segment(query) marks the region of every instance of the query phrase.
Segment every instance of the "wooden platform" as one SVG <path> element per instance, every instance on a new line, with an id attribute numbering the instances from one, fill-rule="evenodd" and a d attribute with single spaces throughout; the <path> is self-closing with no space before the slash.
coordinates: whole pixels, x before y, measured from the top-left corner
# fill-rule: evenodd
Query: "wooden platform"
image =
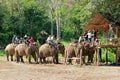
<path id="1" fill-rule="evenodd" d="M 106 50 L 106 64 L 108 64 L 108 48 L 115 48 L 116 61 L 116 65 L 118 65 L 118 56 L 119 58 L 118 53 L 118 49 L 120 46 L 119 44 L 110 44 L 106 45 L 107 44 L 103 45 L 99 45 L 95 48 L 97 49 L 96 52 L 96 56 L 98 56 L 98 60 L 97 61 L 98 64 L 96 65 L 99 65 L 99 55 L 98 55 L 99 53 L 99 49 L 101 48 L 105 48 Z"/>
<path id="2" fill-rule="evenodd" d="M 116 48 L 120 47 L 120 45 L 115 45 L 117 44 L 112 45 L 114 44 L 111 44 L 107 45 L 100 45 L 100 48 Z"/>

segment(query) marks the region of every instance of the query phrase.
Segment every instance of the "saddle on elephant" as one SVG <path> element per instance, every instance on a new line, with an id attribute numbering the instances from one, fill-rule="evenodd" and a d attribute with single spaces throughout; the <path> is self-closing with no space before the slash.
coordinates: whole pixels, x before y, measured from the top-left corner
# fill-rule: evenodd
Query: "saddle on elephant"
<path id="1" fill-rule="evenodd" d="M 48 43 L 50 48 L 51 47 L 57 48 L 57 44 L 55 43 L 49 43 L 47 41 L 47 45 Z"/>

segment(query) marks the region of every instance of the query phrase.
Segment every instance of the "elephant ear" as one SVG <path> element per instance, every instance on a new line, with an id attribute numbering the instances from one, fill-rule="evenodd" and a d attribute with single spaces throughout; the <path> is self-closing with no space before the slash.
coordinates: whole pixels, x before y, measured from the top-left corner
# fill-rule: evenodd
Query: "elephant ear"
<path id="1" fill-rule="evenodd" d="M 60 50 L 64 50 L 65 48 L 63 44 L 62 43 L 58 43 L 60 44 L 57 44 L 57 49 Z"/>

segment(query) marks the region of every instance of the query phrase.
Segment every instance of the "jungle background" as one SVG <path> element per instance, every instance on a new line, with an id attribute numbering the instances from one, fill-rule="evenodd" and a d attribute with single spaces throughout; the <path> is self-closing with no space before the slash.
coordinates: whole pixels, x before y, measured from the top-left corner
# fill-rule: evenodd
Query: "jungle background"
<path id="1" fill-rule="evenodd" d="M 17 35 L 19 39 L 20 38 L 24 36 L 26 34 L 30 36 L 34 37 L 35 41 L 39 41 L 40 44 L 46 43 L 45 42 L 49 34 L 55 35 L 55 37 L 59 37 L 60 36 L 65 45 L 71 41 L 73 39 L 78 39 L 79 37 L 82 33 L 84 29 L 83 29 L 85 26 L 89 21 L 91 19 L 98 13 L 100 13 L 106 18 L 112 22 L 113 22 L 119 26 L 120 24 L 120 0 L 0 0 L 0 45 L 4 47 L 11 42 L 12 37 L 14 34 Z M 100 33 L 101 37 L 105 38 L 104 34 L 105 33 Z M 4 51 L 3 49 L 2 53 Z M 115 59 L 113 58 L 112 58 L 110 59 Z"/>

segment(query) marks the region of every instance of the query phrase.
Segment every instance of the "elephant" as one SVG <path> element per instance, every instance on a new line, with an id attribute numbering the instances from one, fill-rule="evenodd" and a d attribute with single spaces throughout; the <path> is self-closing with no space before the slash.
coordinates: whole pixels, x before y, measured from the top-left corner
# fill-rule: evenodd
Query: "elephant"
<path id="1" fill-rule="evenodd" d="M 15 53 L 15 48 L 17 45 L 18 44 L 11 43 L 7 45 L 5 49 L 5 52 L 7 57 L 7 61 L 9 61 L 9 56 L 11 56 L 11 61 L 13 61 L 13 56 Z"/>
<path id="2" fill-rule="evenodd" d="M 67 47 L 66 45 L 65 52 L 65 64 L 66 64 L 68 60 L 69 64 L 72 64 L 72 59 L 68 59 L 74 57 L 76 57 L 80 58 L 80 56 L 79 52 L 80 48 L 82 48 L 82 46 L 80 45 L 81 44 L 77 42 L 74 42 L 70 43 Z"/>
<path id="3" fill-rule="evenodd" d="M 74 42 L 72 43 L 67 46 L 66 45 L 65 52 L 65 64 L 66 64 L 68 60 L 69 64 L 72 64 L 72 59 L 68 59 L 74 57 L 80 58 L 76 60 L 78 61 L 77 62 L 81 64 L 82 61 L 84 62 L 82 63 L 85 63 L 85 59 L 87 55 L 88 57 L 88 62 L 91 61 L 92 63 L 93 59 L 93 56 L 95 51 L 94 48 L 95 48 L 94 45 L 88 42 L 84 42 L 80 43 L 78 42 Z M 79 61 L 80 59 L 81 61 Z"/>
<path id="4" fill-rule="evenodd" d="M 28 59 L 29 63 L 31 63 L 31 56 L 32 56 L 35 62 L 38 63 L 39 51 L 39 49 L 37 43 L 31 43 L 33 44 L 30 43 L 29 45 L 24 43 L 20 44 L 15 48 L 15 53 L 17 61 L 18 63 L 21 58 L 21 62 L 23 62 L 24 64 L 23 56 L 26 56 Z"/>
<path id="5" fill-rule="evenodd" d="M 64 52 L 65 48 L 63 44 L 61 43 L 56 44 L 56 47 L 48 43 L 46 43 L 42 45 L 41 46 L 39 49 L 40 63 L 44 63 L 43 62 L 46 63 L 46 57 L 52 56 L 52 63 L 54 63 L 58 64 L 59 63 L 58 54 L 58 53 L 62 53 L 64 56 Z M 42 61 L 42 60 L 43 60 L 44 61 Z"/>
<path id="6" fill-rule="evenodd" d="M 96 44 L 95 42 L 83 42 L 85 43 L 81 45 L 84 45 L 84 47 L 80 49 L 82 49 L 83 63 L 85 63 L 85 57 L 88 56 L 88 61 L 86 62 L 90 63 L 88 62 L 93 63 L 94 54 L 96 50 L 97 45 Z M 100 61 L 102 61 L 101 54 L 101 49 L 99 49 L 99 55 Z M 79 51 L 79 53 L 80 53 L 80 52 Z"/>
<path id="7" fill-rule="evenodd" d="M 95 48 L 93 44 L 89 42 L 85 42 L 82 44 L 84 47 L 82 49 L 83 63 L 85 63 L 85 59 L 87 55 L 88 57 L 88 61 L 86 62 L 93 62 L 93 56 L 95 52 L 95 49 L 93 48 Z"/>

